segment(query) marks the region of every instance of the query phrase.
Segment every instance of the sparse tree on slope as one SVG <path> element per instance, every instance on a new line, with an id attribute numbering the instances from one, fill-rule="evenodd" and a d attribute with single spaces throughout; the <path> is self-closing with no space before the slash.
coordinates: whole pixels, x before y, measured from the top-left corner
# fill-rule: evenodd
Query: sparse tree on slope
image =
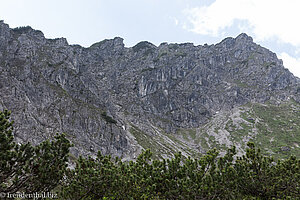
<path id="1" fill-rule="evenodd" d="M 66 169 L 69 150 L 71 143 L 66 139 L 64 134 L 56 135 L 55 140 L 51 141 L 47 140 L 36 146 L 32 146 L 30 143 L 24 144 L 16 144 L 12 133 L 13 129 L 13 123 L 10 119 L 10 113 L 6 110 L 0 113 L 0 187 L 0 192 L 8 193 L 23 192 L 29 193 L 38 192 L 49 192 L 58 185 L 60 181 L 63 177 Z"/>

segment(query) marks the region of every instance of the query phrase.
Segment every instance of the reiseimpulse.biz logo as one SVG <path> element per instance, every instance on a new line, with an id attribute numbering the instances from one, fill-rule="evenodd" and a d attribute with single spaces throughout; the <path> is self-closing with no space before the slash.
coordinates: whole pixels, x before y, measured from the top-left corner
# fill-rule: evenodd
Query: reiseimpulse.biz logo
<path id="1" fill-rule="evenodd" d="M 17 198 L 28 199 L 44 199 L 48 198 L 50 199 L 54 199 L 58 198 L 57 195 L 57 194 L 49 192 L 39 193 L 37 192 L 29 194 L 23 193 L 6 193 L 2 192 L 1 194 L 0 192 L 0 198 L 13 199 Z"/>

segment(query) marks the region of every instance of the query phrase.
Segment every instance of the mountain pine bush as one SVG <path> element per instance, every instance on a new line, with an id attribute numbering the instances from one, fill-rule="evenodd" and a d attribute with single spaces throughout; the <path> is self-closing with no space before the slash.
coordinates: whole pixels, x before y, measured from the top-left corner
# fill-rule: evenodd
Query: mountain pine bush
<path id="1" fill-rule="evenodd" d="M 272 157 L 262 155 L 252 142 L 247 143 L 246 155 L 237 156 L 235 147 L 228 149 L 226 155 L 221 157 L 216 149 L 210 150 L 199 159 L 185 158 L 179 152 L 171 159 L 151 160 L 152 154 L 149 149 L 140 154 L 136 161 L 123 162 L 120 158 L 113 158 L 108 155 L 103 155 L 99 151 L 96 158 L 89 157 L 85 158 L 80 156 L 76 161 L 75 169 L 67 168 L 68 155 L 71 144 L 64 134 L 58 135 L 51 141 L 47 140 L 36 146 L 32 146 L 30 143 L 18 145 L 14 142 L 13 131 L 13 123 L 10 119 L 10 112 L 6 111 L 0 112 L 0 193 L 9 193 L 22 192 L 29 193 L 59 191 L 59 199 L 68 199 L 72 200 L 81 199 L 93 200 L 98 199 L 190 199 L 266 199 L 300 199 L 300 160 L 293 155 L 288 159 L 275 161 Z"/>

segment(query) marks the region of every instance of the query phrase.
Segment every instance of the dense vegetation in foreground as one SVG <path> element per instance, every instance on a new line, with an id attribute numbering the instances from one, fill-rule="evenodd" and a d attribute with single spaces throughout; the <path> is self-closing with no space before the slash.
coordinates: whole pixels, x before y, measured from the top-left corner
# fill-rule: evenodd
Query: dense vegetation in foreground
<path id="1" fill-rule="evenodd" d="M 64 135 L 57 135 L 53 141 L 45 141 L 39 145 L 33 147 L 30 143 L 18 145 L 14 142 L 12 122 L 8 119 L 10 115 L 8 111 L 0 112 L 0 193 L 8 193 L 23 192 L 27 193 L 57 191 L 60 199 L 152 199 L 300 199 L 300 159 L 293 156 L 287 159 L 274 161 L 271 157 L 263 156 L 253 143 L 248 143 L 246 154 L 241 157 L 236 156 L 235 146 L 228 150 L 225 156 L 219 157 L 216 148 L 209 151 L 199 159 L 183 158 L 179 152 L 172 159 L 152 160 L 150 151 L 146 150 L 135 161 L 123 162 L 118 158 L 113 159 L 109 156 L 104 156 L 99 152 L 97 158 L 79 158 L 74 169 L 67 169 L 67 161 L 71 145 Z"/>

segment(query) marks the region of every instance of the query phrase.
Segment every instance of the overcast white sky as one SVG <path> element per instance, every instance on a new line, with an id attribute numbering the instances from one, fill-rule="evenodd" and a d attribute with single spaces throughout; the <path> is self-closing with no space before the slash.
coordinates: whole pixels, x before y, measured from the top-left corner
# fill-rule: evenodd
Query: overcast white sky
<path id="1" fill-rule="evenodd" d="M 47 38 L 65 37 L 70 44 L 78 44 L 87 47 L 96 42 L 118 36 L 124 38 L 125 46 L 132 46 L 141 41 L 146 40 L 158 45 L 163 42 L 176 43 L 191 42 L 197 45 L 206 43 L 210 44 L 219 42 L 226 37 L 235 37 L 242 32 L 252 36 L 255 42 L 277 53 L 278 57 L 283 59 L 284 64 L 296 76 L 300 77 L 300 28 L 299 24 L 300 16 L 300 0 L 0 0 L 0 18 L 13 27 L 29 25 L 35 29 L 41 30 Z"/>

